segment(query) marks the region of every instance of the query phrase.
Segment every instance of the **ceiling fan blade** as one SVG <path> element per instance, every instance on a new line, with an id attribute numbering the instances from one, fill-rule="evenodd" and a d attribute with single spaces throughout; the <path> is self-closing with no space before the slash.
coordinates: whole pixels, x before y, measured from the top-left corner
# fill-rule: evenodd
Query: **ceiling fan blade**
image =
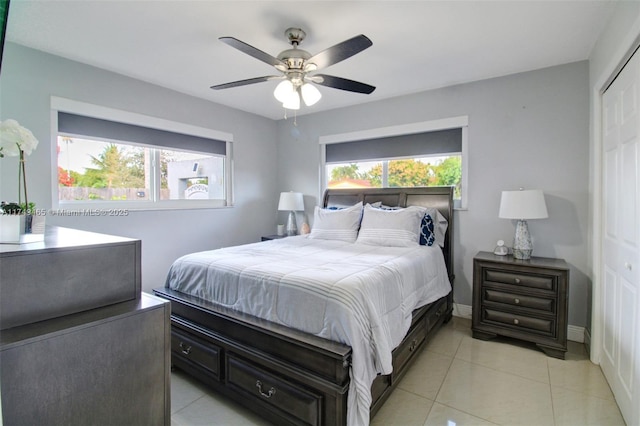
<path id="1" fill-rule="evenodd" d="M 337 89 L 366 94 L 370 94 L 375 90 L 375 86 L 370 85 L 352 80 L 347 79 L 324 74 L 317 74 L 312 77 L 312 81 L 320 85 Z"/>
<path id="2" fill-rule="evenodd" d="M 316 64 L 318 68 L 324 68 L 342 61 L 372 46 L 371 40 L 362 34 L 359 35 L 330 47 L 308 59 L 306 62 Z"/>
<path id="3" fill-rule="evenodd" d="M 211 89 L 217 90 L 230 88 L 259 83 L 275 79 L 283 79 L 285 76 L 263 76 L 249 79 L 241 80 L 227 83 L 211 86 Z"/>
<path id="4" fill-rule="evenodd" d="M 219 40 L 230 46 L 235 48 L 261 61 L 273 66 L 278 66 L 286 68 L 286 64 L 279 59 L 271 55 L 237 39 L 233 37 L 220 37 Z"/>

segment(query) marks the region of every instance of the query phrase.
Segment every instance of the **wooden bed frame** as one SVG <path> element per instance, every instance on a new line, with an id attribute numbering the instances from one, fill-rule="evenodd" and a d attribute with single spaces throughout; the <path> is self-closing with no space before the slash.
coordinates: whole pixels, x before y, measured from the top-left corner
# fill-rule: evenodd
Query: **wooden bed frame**
<path id="1" fill-rule="evenodd" d="M 280 425 L 346 425 L 346 420 L 351 350 L 349 346 L 321 338 L 245 314 L 215 305 L 203 299 L 166 288 L 154 289 L 157 296 L 171 301 L 171 336 L 172 364 L 274 423 Z M 447 187 L 409 188 L 329 189 L 324 194 L 323 206 L 350 206 L 360 201 L 366 204 L 381 201 L 384 205 L 405 207 L 411 205 L 435 207 L 446 217 L 449 223 L 443 250 L 450 281 L 453 286 L 453 215 L 452 188 Z M 411 327 L 404 340 L 393 352 L 393 374 L 377 377 L 372 386 L 371 417 L 381 407 L 424 345 L 452 315 L 452 291 L 449 295 L 414 311 Z"/>

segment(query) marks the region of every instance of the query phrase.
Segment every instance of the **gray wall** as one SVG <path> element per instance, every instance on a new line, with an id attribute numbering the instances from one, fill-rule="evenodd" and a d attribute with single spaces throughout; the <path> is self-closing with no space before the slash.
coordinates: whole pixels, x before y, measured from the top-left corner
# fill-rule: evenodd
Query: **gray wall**
<path id="1" fill-rule="evenodd" d="M 29 200 L 35 201 L 38 208 L 51 208 L 52 179 L 51 158 L 55 153 L 55 138 L 50 137 L 50 96 L 56 96 L 151 116 L 234 134 L 235 207 L 219 209 L 132 211 L 128 217 L 46 217 L 49 224 L 142 239 L 142 268 L 143 290 L 149 292 L 152 288 L 164 285 L 167 269 L 177 257 L 190 252 L 258 241 L 261 235 L 274 233 L 277 202 L 276 176 L 273 171 L 276 160 L 276 123 L 271 120 L 222 106 L 117 74 L 47 54 L 8 42 L 5 47 L 0 78 L 0 119 L 13 118 L 32 131 L 40 143 L 35 152 L 27 158 L 27 169 Z M 0 160 L 0 200 L 17 200 L 17 157 L 8 157 Z"/>
<path id="2" fill-rule="evenodd" d="M 497 218 L 501 191 L 523 188 L 544 190 L 550 219 L 529 221 L 529 227 L 534 240 L 534 255 L 564 258 L 571 266 L 569 324 L 583 327 L 587 325 L 587 291 L 589 287 L 587 242 L 589 147 L 589 62 L 584 61 L 560 66 L 440 89 L 297 118 L 297 127 L 291 119 L 278 121 L 278 187 L 303 192 L 308 215 L 312 221 L 313 206 L 318 203 L 318 163 L 320 158 L 318 140 L 320 136 L 465 115 L 469 117 L 469 165 L 468 210 L 455 211 L 455 302 L 471 306 L 472 284 L 472 258 L 479 249 L 492 251 L 498 238 L 511 244 L 515 228 L 515 222 Z"/>

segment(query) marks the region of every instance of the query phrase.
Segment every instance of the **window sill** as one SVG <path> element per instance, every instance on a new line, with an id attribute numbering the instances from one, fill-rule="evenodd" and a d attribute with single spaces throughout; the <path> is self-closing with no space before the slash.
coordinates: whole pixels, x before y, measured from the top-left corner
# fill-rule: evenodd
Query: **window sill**
<path id="1" fill-rule="evenodd" d="M 126 216 L 128 212 L 141 211 L 183 210 L 222 209 L 235 207 L 232 205 L 227 205 L 221 200 L 212 201 L 208 200 L 194 201 L 187 201 L 175 200 L 160 203 L 146 202 L 133 202 L 129 203 L 117 202 L 70 202 L 60 203 L 49 212 L 53 215 L 60 216 Z"/>

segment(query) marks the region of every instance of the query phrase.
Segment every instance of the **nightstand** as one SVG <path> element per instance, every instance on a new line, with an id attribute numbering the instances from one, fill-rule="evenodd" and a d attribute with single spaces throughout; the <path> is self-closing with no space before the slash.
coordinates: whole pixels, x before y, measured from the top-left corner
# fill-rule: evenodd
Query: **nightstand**
<path id="1" fill-rule="evenodd" d="M 272 235 L 264 236 L 261 237 L 261 241 L 267 241 L 272 240 L 285 238 L 287 236 L 283 235 L 275 235 L 276 234 Z"/>
<path id="2" fill-rule="evenodd" d="M 564 359 L 567 348 L 567 324 L 569 269 L 565 261 L 561 259 L 534 257 L 528 260 L 518 260 L 510 256 L 499 256 L 489 252 L 479 252 L 474 259 L 472 332 L 474 338 L 488 340 L 499 335 L 533 342 L 549 356 Z"/>

